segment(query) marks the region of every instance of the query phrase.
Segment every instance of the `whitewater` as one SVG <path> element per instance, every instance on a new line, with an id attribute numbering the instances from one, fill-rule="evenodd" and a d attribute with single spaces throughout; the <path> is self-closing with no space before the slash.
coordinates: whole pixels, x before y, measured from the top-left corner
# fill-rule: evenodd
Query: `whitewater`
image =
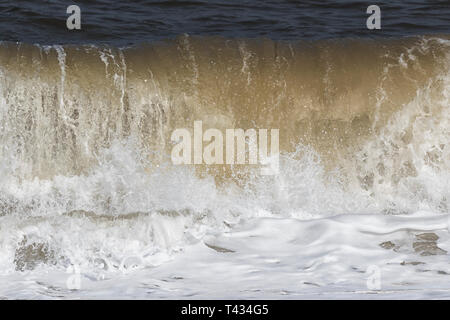
<path id="1" fill-rule="evenodd" d="M 103 46 L 45 46 L 6 42 L 0 43 L 0 298 L 64 299 L 85 298 L 199 299 L 422 298 L 450 298 L 449 234 L 450 182 L 450 42 L 447 36 L 437 36 L 376 40 L 353 39 L 288 42 L 259 39 L 237 40 L 209 37 L 185 37 L 126 48 Z M 207 128 L 277 128 L 280 136 L 279 173 L 272 176 L 261 175 L 259 168 L 246 165 L 175 165 L 170 161 L 171 133 L 178 128 L 191 128 L 198 119 Z"/>

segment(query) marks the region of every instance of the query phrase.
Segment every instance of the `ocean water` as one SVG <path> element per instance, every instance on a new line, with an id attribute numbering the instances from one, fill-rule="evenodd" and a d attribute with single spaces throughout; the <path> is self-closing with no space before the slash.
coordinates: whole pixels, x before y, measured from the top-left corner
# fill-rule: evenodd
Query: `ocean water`
<path id="1" fill-rule="evenodd" d="M 60 299 L 95 298 L 193 299 L 198 298 L 364 298 L 449 298 L 450 118 L 450 32 L 448 1 L 382 3 L 382 30 L 365 30 L 366 1 L 282 1 L 136 1 L 125 4 L 108 1 L 78 1 L 82 14 L 82 30 L 65 30 L 66 6 L 62 1 L 35 3 L 21 0 L 12 4 L 0 2 L 0 172 L 0 298 Z M 170 155 L 175 143 L 170 138 L 175 129 L 186 128 L 192 133 L 195 121 L 221 132 L 231 129 L 279 129 L 279 171 L 273 175 L 263 175 L 255 165 L 173 165 Z"/>
<path id="2" fill-rule="evenodd" d="M 171 0 L 139 0 L 123 1 L 99 0 L 95 1 L 85 0 L 68 2 L 61 0 L 43 0 L 39 2 L 30 0 L 8 1 L 2 0 L 0 4 L 0 13 L 2 20 L 0 27 L 1 40 L 45 44 L 59 44 L 74 43 L 78 44 L 99 43 L 121 46 L 134 45 L 151 41 L 173 38 L 186 33 L 192 35 L 217 36 L 232 38 L 259 38 L 264 37 L 276 40 L 321 39 L 354 37 L 403 37 L 407 35 L 430 34 L 449 34 L 449 5 L 447 0 L 415 0 L 395 1 L 331 0 L 314 1 L 310 0 L 193 0 L 189 1 Z M 74 3 L 80 7 L 82 20 L 82 29 L 76 32 L 68 33 L 66 27 L 66 8 Z M 380 6 L 382 13 L 382 32 L 374 32 L 366 28 L 367 8 L 374 4 Z"/>

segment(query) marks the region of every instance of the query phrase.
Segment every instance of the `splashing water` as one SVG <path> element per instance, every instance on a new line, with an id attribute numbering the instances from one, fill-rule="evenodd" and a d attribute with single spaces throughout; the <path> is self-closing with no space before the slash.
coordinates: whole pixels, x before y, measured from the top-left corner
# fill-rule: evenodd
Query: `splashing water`
<path id="1" fill-rule="evenodd" d="M 114 279 L 114 294 L 143 297 L 151 292 L 161 298 L 194 294 L 201 297 L 216 289 L 222 278 L 234 272 L 237 280 L 228 282 L 227 289 L 241 281 L 241 297 L 316 294 L 329 290 L 349 295 L 366 293 L 364 273 L 370 263 L 380 266 L 385 276 L 385 294 L 394 294 L 397 288 L 446 292 L 436 274 L 446 273 L 445 254 L 421 255 L 420 249 L 420 232 L 432 232 L 439 237 L 439 254 L 450 247 L 446 233 L 450 186 L 449 121 L 450 55 L 449 40 L 442 38 L 416 38 L 397 40 L 298 43 L 186 38 L 130 49 L 86 47 L 42 47 L 4 43 L 0 48 L 0 273 L 7 279 L 29 277 L 36 283 L 20 294 L 7 280 L 0 287 L 0 294 L 21 297 L 40 292 L 68 297 L 72 294 L 64 289 L 65 269 L 76 264 L 84 278 L 86 296 L 104 296 L 102 279 Z M 251 168 L 175 166 L 170 163 L 170 133 L 177 128 L 192 128 L 193 121 L 200 120 L 209 128 L 280 128 L 280 174 L 264 177 Z M 132 292 L 124 291 L 123 274 L 134 284 Z M 422 262 L 433 271 L 417 276 Z M 378 244 L 391 242 L 394 250 L 388 252 Z M 398 274 L 409 275 L 415 282 L 398 280 Z M 43 275 L 48 272 L 61 275 L 50 280 Z M 49 282 L 56 282 L 60 289 L 53 293 Z M 280 281 L 264 280 L 270 274 Z M 208 280 L 202 288 L 194 283 Z M 220 290 L 218 297 L 230 295 Z"/>

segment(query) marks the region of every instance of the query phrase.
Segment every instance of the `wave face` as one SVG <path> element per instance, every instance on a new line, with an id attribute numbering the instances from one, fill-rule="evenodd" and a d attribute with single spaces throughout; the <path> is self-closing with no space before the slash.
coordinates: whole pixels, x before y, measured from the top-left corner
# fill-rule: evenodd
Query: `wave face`
<path id="1" fill-rule="evenodd" d="M 88 46 L 42 46 L 10 43 L 0 45 L 0 177 L 0 264 L 3 271 L 67 266 L 74 263 L 89 268 L 123 269 L 129 257 L 138 257 L 145 266 L 158 264 L 185 245 L 197 241 L 209 230 L 225 230 L 237 220 L 258 216 L 276 216 L 306 218 L 348 213 L 409 213 L 421 210 L 448 212 L 450 204 L 450 122 L 450 41 L 445 36 L 382 40 L 352 40 L 305 42 L 275 42 L 268 40 L 234 40 L 183 36 L 177 39 L 125 49 Z M 204 128 L 278 128 L 280 132 L 280 173 L 273 176 L 261 176 L 249 166 L 173 166 L 170 161 L 171 133 L 178 128 L 192 128 L 195 120 L 202 120 Z"/>

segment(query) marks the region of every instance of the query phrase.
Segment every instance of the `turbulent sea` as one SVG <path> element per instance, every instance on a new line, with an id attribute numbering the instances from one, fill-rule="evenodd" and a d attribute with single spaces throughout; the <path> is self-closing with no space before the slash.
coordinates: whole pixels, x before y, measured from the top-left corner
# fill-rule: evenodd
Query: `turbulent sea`
<path id="1" fill-rule="evenodd" d="M 147 299 L 250 298 L 450 298 L 450 144 L 450 30 L 448 1 L 404 1 L 400 4 L 381 3 L 384 33 L 370 33 L 365 27 L 365 1 L 280 1 L 136 1 L 121 5 L 107 1 L 78 1 L 85 26 L 70 34 L 65 28 L 65 4 L 61 1 L 46 1 L 41 7 L 28 0 L 11 5 L 1 0 L 0 87 L 0 298 L 142 298 Z M 264 176 L 256 165 L 173 165 L 170 156 L 173 145 L 171 134 L 176 128 L 192 129 L 195 121 L 202 121 L 204 128 L 279 129 L 279 174 Z"/>

